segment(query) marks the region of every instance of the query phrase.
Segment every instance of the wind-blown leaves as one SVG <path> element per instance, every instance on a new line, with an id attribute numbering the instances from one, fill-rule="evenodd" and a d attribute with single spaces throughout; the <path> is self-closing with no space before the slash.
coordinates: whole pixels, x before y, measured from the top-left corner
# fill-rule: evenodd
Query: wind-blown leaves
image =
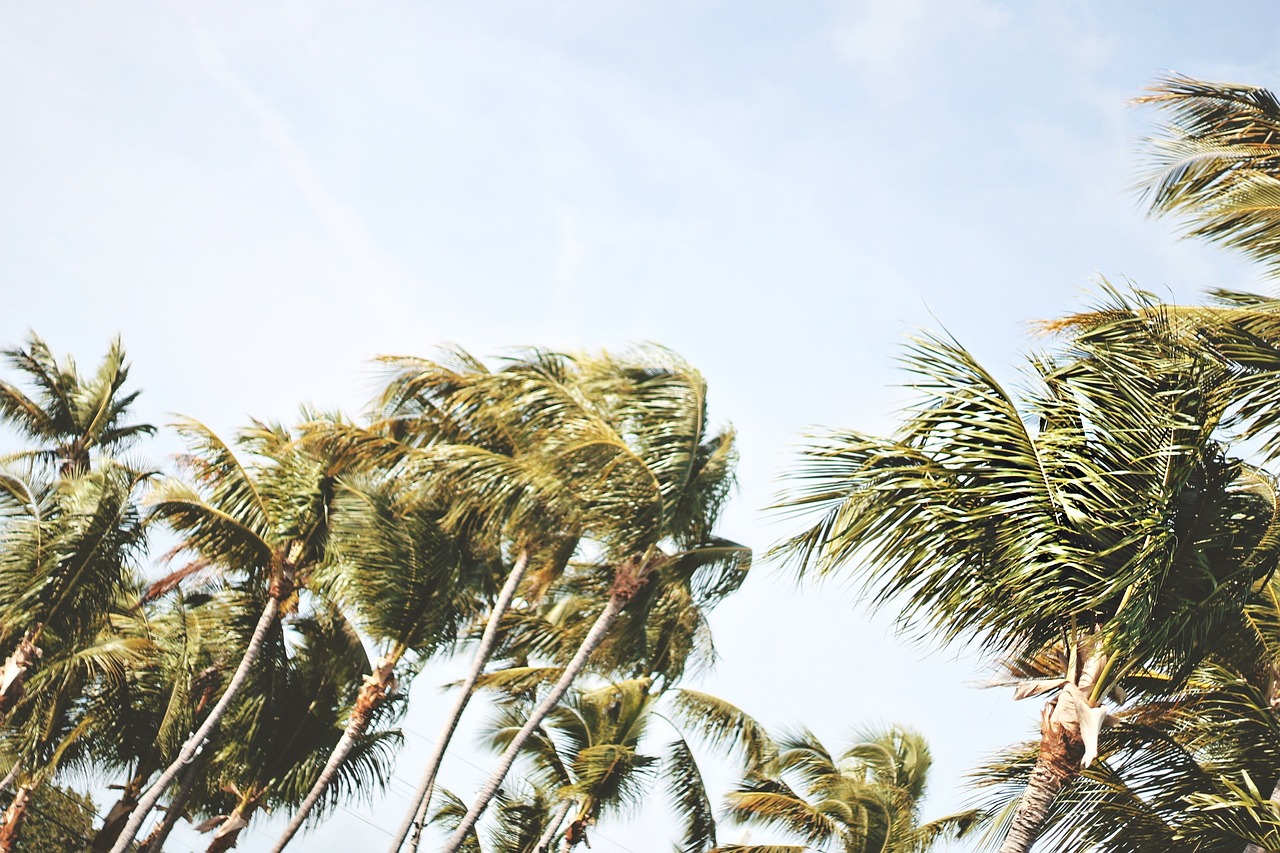
<path id="1" fill-rule="evenodd" d="M 1234 248 L 1263 263 L 1270 274 L 1280 273 L 1280 104 L 1273 93 L 1263 87 L 1202 81 L 1176 74 L 1157 81 L 1138 102 L 1158 107 L 1170 120 L 1146 146 L 1152 169 L 1143 181 L 1144 196 L 1154 212 L 1180 218 L 1186 235 L 1206 239 Z"/>

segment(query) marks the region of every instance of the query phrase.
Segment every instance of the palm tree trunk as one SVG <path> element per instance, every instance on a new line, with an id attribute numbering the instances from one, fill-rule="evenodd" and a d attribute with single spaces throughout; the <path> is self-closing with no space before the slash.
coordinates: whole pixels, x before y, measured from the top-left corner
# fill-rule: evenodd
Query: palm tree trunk
<path id="1" fill-rule="evenodd" d="M 476 799 L 443 849 L 443 853 L 456 853 L 478 820 L 481 814 L 496 794 L 523 745 L 546 716 L 554 708 L 585 665 L 591 653 L 600 645 L 627 603 L 643 581 L 643 575 L 625 584 L 615 581 L 614 592 L 605 608 L 594 623 L 577 651 L 552 689 L 532 713 L 529 719 L 515 736 L 499 760 L 497 768 L 478 794 Z"/>
<path id="2" fill-rule="evenodd" d="M 242 831 L 248 824 L 248 820 L 255 807 L 246 800 L 242 800 L 231 814 L 227 817 L 214 835 L 205 853 L 223 853 L 237 846 L 238 838 Z"/>
<path id="3" fill-rule="evenodd" d="M 136 807 L 139 793 L 153 769 L 149 761 L 146 767 L 140 769 L 138 773 L 125 785 L 120 798 L 113 806 L 104 819 L 101 827 L 94 837 L 90 849 L 92 853 L 107 853 L 123 829 L 129 816 Z"/>
<path id="4" fill-rule="evenodd" d="M 1065 785 L 1082 772 L 1081 762 L 1084 752 L 1084 744 L 1079 735 L 1068 727 L 1050 720 L 1054 704 L 1050 702 L 1042 709 L 1041 724 L 1042 738 L 1038 757 L 999 853 L 1028 853 L 1041 831 L 1054 798 Z"/>
<path id="5" fill-rule="evenodd" d="M 500 624 L 526 571 L 530 555 L 527 549 L 521 551 L 494 604 L 469 670 L 443 730 L 434 745 L 421 781 L 412 799 L 404 820 L 398 830 L 389 853 L 399 853 L 411 829 L 416 826 L 416 834 L 410 850 L 415 852 L 436 776 L 446 750 L 474 690 L 476 684 L 495 647 Z"/>
<path id="6" fill-rule="evenodd" d="M 110 853 L 125 853 L 133 842 L 142 824 L 163 793 L 185 766 L 193 760 L 197 752 L 217 727 L 234 699 L 247 681 L 250 673 L 260 654 L 267 635 L 277 621 L 282 595 L 272 594 L 264 608 L 248 646 L 231 681 L 217 703 L 196 732 L 184 744 L 178 756 L 142 797 Z M 290 569 L 286 574 L 284 586 L 291 586 L 292 574 Z"/>
<path id="7" fill-rule="evenodd" d="M 28 808 L 33 787 L 28 785 L 22 785 L 17 789 L 14 799 L 5 812 L 3 818 L 3 824 L 0 828 L 0 853 L 13 853 L 16 847 L 22 823 Z"/>
<path id="8" fill-rule="evenodd" d="M 140 853 L 161 853 L 165 842 L 181 817 L 186 804 L 192 793 L 209 756 L 208 751 L 203 751 L 185 770 L 182 776 L 180 786 L 170 802 L 164 818 L 144 841 Z"/>
<path id="9" fill-rule="evenodd" d="M 393 674 L 399 655 L 395 654 L 380 660 L 359 691 L 357 701 L 350 714 L 344 734 L 332 752 L 324 769 L 270 853 L 280 853 L 299 830 L 310 812 L 327 789 L 358 740 L 367 729 L 375 712 L 379 708 L 393 688 L 394 680 Z"/>
<path id="10" fill-rule="evenodd" d="M 550 853 L 552 843 L 570 809 L 574 806 L 574 801 L 566 800 L 557 809 L 543 834 L 540 838 L 535 849 L 535 853 Z"/>

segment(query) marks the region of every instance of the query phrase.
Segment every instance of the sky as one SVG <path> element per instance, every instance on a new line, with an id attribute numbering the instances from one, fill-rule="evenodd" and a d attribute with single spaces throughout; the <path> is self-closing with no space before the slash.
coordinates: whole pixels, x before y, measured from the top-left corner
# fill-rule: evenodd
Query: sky
<path id="1" fill-rule="evenodd" d="M 908 397 L 897 356 L 916 329 L 945 330 L 1014 384 L 1023 355 L 1043 345 L 1031 324 L 1089 305 L 1100 276 L 1186 302 L 1215 287 L 1269 291 L 1257 268 L 1214 248 L 1177 240 L 1173 224 L 1146 218 L 1133 186 L 1143 171 L 1138 142 L 1158 118 L 1129 102 L 1169 70 L 1207 79 L 1280 86 L 1280 17 L 1271 4 L 933 0 L 393 2 L 0 2 L 0 345 L 21 344 L 31 330 L 89 367 L 120 334 L 132 359 L 141 417 L 163 424 L 181 413 L 228 433 L 256 418 L 294 419 L 302 403 L 359 413 L 377 385 L 377 354 L 430 354 L 450 342 L 487 357 L 524 345 L 594 350 L 653 340 L 678 350 L 708 377 L 714 420 L 738 428 L 741 480 L 722 532 L 763 552 L 790 529 L 765 512 L 807 429 L 835 426 L 884 433 Z M 721 662 L 694 686 L 738 703 L 771 727 L 806 724 L 835 748 L 863 726 L 900 721 L 925 733 L 936 757 L 926 814 L 939 815 L 966 803 L 965 774 L 992 752 L 1031 733 L 1039 707 L 982 687 L 988 662 L 895 633 L 891 614 L 868 614 L 847 580 L 805 585 L 763 560 L 744 589 L 712 617 Z M 383 826 L 397 824 L 444 705 L 448 668 L 427 670 L 415 684 L 404 751 L 388 794 L 340 812 L 295 847 L 319 852 L 381 849 Z M 661 817 L 644 817 L 595 832 L 594 853 L 668 848 Z M 444 783 L 463 793 L 479 783 L 480 750 L 445 765 Z M 238 849 L 267 850 L 279 824 L 254 825 Z M 147 450 L 160 460 L 180 446 L 165 434 Z M 203 841 L 187 833 L 169 849 L 202 849 Z"/>

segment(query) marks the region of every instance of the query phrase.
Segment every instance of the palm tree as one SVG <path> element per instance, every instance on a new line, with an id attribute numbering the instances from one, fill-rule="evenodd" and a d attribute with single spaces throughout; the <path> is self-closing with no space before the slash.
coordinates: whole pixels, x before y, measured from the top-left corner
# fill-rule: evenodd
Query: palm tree
<path id="1" fill-rule="evenodd" d="M 160 797 L 217 728 L 241 689 L 247 684 L 270 631 L 276 627 L 282 612 L 293 606 L 308 571 L 323 558 L 329 505 L 342 462 L 318 456 L 300 446 L 285 428 L 259 424 L 241 434 L 240 443 L 255 456 L 252 465 L 243 464 L 228 445 L 200 423 L 188 420 L 177 425 L 194 450 L 179 460 L 195 486 L 176 480 L 165 481 L 152 496 L 153 513 L 183 537 L 182 546 L 194 559 L 170 578 L 172 584 L 201 571 L 213 570 L 240 577 L 263 591 L 264 604 L 251 638 L 221 697 L 172 761 L 141 798 L 111 852 L 124 853 Z"/>
<path id="2" fill-rule="evenodd" d="M 25 437 L 38 445 L 35 449 L 15 454 L 55 463 L 63 476 L 88 472 L 93 451 L 112 454 L 127 448 L 136 438 L 153 434 L 156 428 L 147 424 L 130 424 L 125 421 L 139 392 L 122 394 L 129 368 L 119 338 L 114 341 L 92 378 L 81 377 L 69 356 L 60 366 L 43 340 L 32 334 L 26 348 L 16 348 L 0 352 L 11 365 L 25 375 L 33 387 L 32 395 L 11 384 L 0 380 L 0 419 L 15 427 Z"/>
<path id="3" fill-rule="evenodd" d="M 451 508 L 445 523 L 478 539 L 505 543 L 512 568 L 493 607 L 451 714 L 436 745 L 414 799 L 418 805 L 406 815 L 391 849 L 397 851 L 415 825 L 420 833 L 435 776 L 458 721 L 495 646 L 501 621 L 517 594 L 535 601 L 563 570 L 585 540 L 600 535 L 625 512 L 640 512 L 646 525 L 665 522 L 654 514 L 664 501 L 659 482 L 622 437 L 643 401 L 656 411 L 679 413 L 667 419 L 668 434 L 660 435 L 650 426 L 649 439 L 664 446 L 670 476 L 690 475 L 689 482 L 667 483 L 666 489 L 685 488 L 684 504 L 674 500 L 665 506 L 669 515 L 697 513 L 696 499 L 705 498 L 705 507 L 718 507 L 729 487 L 722 470 L 732 458 L 731 436 L 723 436 L 708 449 L 688 442 L 673 426 L 694 427 L 694 438 L 701 440 L 705 422 L 705 389 L 699 376 L 671 354 L 654 350 L 648 354 L 653 365 L 666 360 L 671 369 L 646 375 L 643 354 L 624 367 L 622 361 L 569 356 L 533 350 L 512 359 L 495 372 L 464 353 L 455 353 L 451 364 L 402 359 L 392 361 L 399 371 L 385 395 L 383 417 L 373 432 L 360 434 L 350 443 L 404 463 L 403 474 L 419 480 Z M 735 546 L 717 552 L 737 566 L 746 550 Z M 526 572 L 532 583 L 520 594 Z"/>
<path id="4" fill-rule="evenodd" d="M 706 609 L 740 586 L 750 561 L 749 549 L 715 536 L 712 531 L 732 483 L 734 455 L 732 432 L 707 436 L 706 384 L 701 375 L 669 351 L 651 347 L 629 356 L 548 360 L 540 372 L 532 373 L 517 399 L 524 419 L 513 422 L 537 439 L 564 471 L 562 478 L 583 501 L 579 514 L 581 538 L 600 548 L 609 596 L 558 679 L 512 739 L 494 771 L 445 847 L 446 853 L 456 852 L 498 789 L 525 742 L 569 688 L 630 603 L 656 600 L 653 595 L 640 595 L 648 584 L 665 576 L 694 590 Z"/>
<path id="5" fill-rule="evenodd" d="M 855 565 L 874 603 L 903 603 L 903 620 L 944 639 L 976 643 L 1002 656 L 1029 659 L 1056 645 L 1064 649 L 1063 671 L 1021 687 L 1023 697 L 1058 691 L 1042 712 L 1040 751 L 1001 851 L 1026 851 L 1035 839 L 1057 792 L 1095 758 L 1098 730 L 1110 720 L 1104 701 L 1130 676 L 1148 670 L 1166 671 L 1175 685 L 1209 652 L 1225 627 L 1237 620 L 1255 582 L 1273 572 L 1277 559 L 1277 496 L 1271 476 L 1231 456 L 1219 428 L 1231 395 L 1228 371 L 1205 349 L 1180 346 L 1153 303 L 1112 295 L 1115 303 L 1100 313 L 1113 319 L 1077 336 L 1058 360 L 1042 355 L 1030 365 L 1037 385 L 1020 405 L 957 343 L 930 337 L 914 343 L 907 360 L 925 397 L 888 439 L 835 431 L 809 449 L 783 508 L 817 516 L 813 525 L 781 547 L 804 570 L 827 572 Z"/>
<path id="6" fill-rule="evenodd" d="M 491 560 L 474 554 L 461 538 L 449 535 L 441 526 L 441 511 L 418 490 L 386 477 L 351 481 L 339 486 L 333 504 L 328 558 L 312 584 L 324 590 L 325 599 L 341 603 L 358 617 L 363 635 L 383 649 L 361 687 L 343 736 L 313 788 L 272 850 L 281 851 L 302 825 L 307 816 L 397 684 L 396 669 L 407 655 L 421 662 L 455 645 L 461 630 L 482 611 L 484 590 L 496 573 Z"/>
<path id="7" fill-rule="evenodd" d="M 153 426 L 125 422 L 138 392 L 123 394 L 129 370 L 119 340 L 115 341 L 93 377 L 82 377 L 69 357 L 60 366 L 43 341 L 33 334 L 26 349 L 18 348 L 0 353 L 29 380 L 30 392 L 0 380 L 0 419 L 37 446 L 5 456 L 0 473 L 0 523 L 11 571 L 4 581 L 0 647 L 10 650 L 0 677 L 0 718 L 18 701 L 27 672 L 44 653 L 38 644 L 48 621 L 70 613 L 80 620 L 78 627 L 63 625 L 59 630 L 89 643 L 103 617 L 102 608 L 130 570 L 112 559 L 130 560 L 142 549 L 142 536 L 132 490 L 150 474 L 109 461 L 109 453 L 126 449 L 136 438 L 155 432 Z M 95 451 L 108 471 L 77 486 L 80 479 L 88 476 Z M 55 547 L 69 547 L 58 537 L 78 537 L 81 549 L 62 558 Z M 15 561 L 24 562 L 24 569 L 16 569 Z"/>
<path id="8" fill-rule="evenodd" d="M 798 844 L 738 844 L 716 847 L 713 853 L 802 853 L 813 848 L 831 853 L 922 853 L 942 840 L 964 837 L 978 822 L 979 812 L 967 811 L 922 824 L 919 813 L 931 762 L 930 751 L 921 735 L 899 726 L 865 733 L 837 759 L 808 730 L 785 736 L 778 742 L 776 757 L 751 771 L 738 789 L 728 795 L 728 816 L 740 824 L 775 829 L 802 841 Z"/>
<path id="9" fill-rule="evenodd" d="M 610 813 L 623 811 L 640 803 L 660 783 L 671 793 L 671 803 L 683 826 L 679 850 L 700 853 L 715 845 L 716 821 L 690 741 L 704 741 L 756 764 L 774 748 L 761 726 L 740 710 L 707 694 L 676 688 L 664 691 L 653 678 L 637 678 L 572 692 L 539 725 L 521 753 L 527 771 L 521 777 L 533 784 L 535 791 L 547 791 L 538 850 L 549 850 L 556 837 L 561 835 L 564 852 L 587 841 L 588 828 Z M 490 743 L 499 750 L 505 749 L 527 721 L 532 698 L 518 693 L 505 703 L 491 730 Z M 665 743 L 655 743 L 655 738 L 674 738 Z M 572 818 L 561 833 L 562 825 L 572 812 Z"/>
<path id="10" fill-rule="evenodd" d="M 1202 81 L 1174 74 L 1156 82 L 1138 102 L 1158 107 L 1170 120 L 1146 146 L 1152 168 L 1143 181 L 1144 193 L 1153 213 L 1180 218 L 1186 235 L 1221 243 L 1261 262 L 1270 275 L 1280 274 L 1280 103 L 1271 91 L 1257 86 Z"/>

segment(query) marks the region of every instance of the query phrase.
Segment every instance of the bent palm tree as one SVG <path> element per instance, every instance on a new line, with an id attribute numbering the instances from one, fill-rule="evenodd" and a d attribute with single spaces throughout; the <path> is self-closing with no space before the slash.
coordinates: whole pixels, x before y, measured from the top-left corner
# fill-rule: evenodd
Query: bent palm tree
<path id="1" fill-rule="evenodd" d="M 181 460 L 196 487 L 170 480 L 158 488 L 152 500 L 154 514 L 183 536 L 182 547 L 195 556 L 192 562 L 169 579 L 173 585 L 199 570 L 213 570 L 241 576 L 264 590 L 266 602 L 239 664 L 217 703 L 141 799 L 112 849 L 112 853 L 126 852 L 150 811 L 183 768 L 189 764 L 220 723 L 239 691 L 248 681 L 269 632 L 277 625 L 283 607 L 294 599 L 307 571 L 322 558 L 334 480 L 333 460 L 320 459 L 301 448 L 283 428 L 260 425 L 242 434 L 241 443 L 257 456 L 254 466 L 245 466 L 221 439 L 196 421 L 186 421 L 178 425 L 194 449 Z"/>
<path id="2" fill-rule="evenodd" d="M 1095 758 L 1098 729 L 1109 720 L 1103 702 L 1128 676 L 1150 669 L 1166 671 L 1176 684 L 1211 650 L 1222 631 L 1237 620 L 1254 583 L 1276 569 L 1280 505 L 1270 476 L 1229 455 L 1218 426 L 1231 399 L 1222 365 L 1202 350 L 1184 348 L 1162 331 L 1160 313 L 1118 298 L 1106 322 L 1077 337 L 1059 362 L 1043 356 L 1032 363 L 1038 386 L 1021 405 L 954 342 L 928 338 L 915 344 L 907 360 L 926 396 L 890 439 L 837 431 L 809 450 L 783 508 L 819 516 L 807 530 L 781 547 L 805 571 L 857 566 L 874 603 L 906 602 L 902 618 L 946 639 L 974 642 L 1003 656 L 1030 658 L 1058 644 L 1065 649 L 1063 672 L 1021 688 L 1024 697 L 1058 690 L 1043 711 L 1041 751 L 1001 850 L 1026 851 L 1035 839 L 1056 793 Z"/>
<path id="3" fill-rule="evenodd" d="M 441 513 L 417 490 L 402 487 L 393 480 L 376 479 L 370 482 L 347 483 L 338 488 L 332 513 L 329 555 L 312 584 L 324 588 L 326 599 L 340 603 L 357 616 L 364 635 L 384 650 L 360 689 L 344 733 L 315 784 L 272 850 L 279 853 L 297 832 L 397 684 L 396 669 L 406 654 L 422 661 L 455 644 L 461 629 L 481 611 L 483 593 L 495 573 L 491 562 L 471 554 L 465 542 L 446 533 L 441 526 Z"/>
<path id="4" fill-rule="evenodd" d="M 358 636 L 339 614 L 325 610 L 290 621 L 287 628 L 278 624 L 268 638 L 261 665 L 254 670 L 253 689 L 242 694 L 229 713 L 227 723 L 238 735 L 220 740 L 214 748 L 207 786 L 216 814 L 197 828 L 212 835 L 208 853 L 219 853 L 235 846 L 238 837 L 261 809 L 293 808 L 311 791 L 336 743 L 346 734 L 339 725 L 349 711 L 348 686 L 369 674 L 367 657 Z M 390 753 L 400 734 L 385 727 L 391 706 L 383 704 L 370 715 L 374 718 L 354 741 L 344 763 L 337 769 L 320 805 L 332 808 L 346 795 L 371 792 L 388 781 Z"/>
<path id="5" fill-rule="evenodd" d="M 648 348 L 632 356 L 548 360 L 541 374 L 532 373 L 525 389 L 522 428 L 532 431 L 558 463 L 584 505 L 580 512 L 582 538 L 595 544 L 604 556 L 610 596 L 558 678 L 512 741 L 445 847 L 446 853 L 456 852 L 496 792 L 520 749 L 586 666 L 591 654 L 603 643 L 627 604 L 653 599 L 639 595 L 655 577 L 683 578 L 709 608 L 740 586 L 750 562 L 750 550 L 714 536 L 713 529 L 732 483 L 734 455 L 732 433 L 707 436 L 706 384 L 701 375 L 667 350 Z M 571 408 L 577 416 L 566 420 L 562 414 Z"/>

